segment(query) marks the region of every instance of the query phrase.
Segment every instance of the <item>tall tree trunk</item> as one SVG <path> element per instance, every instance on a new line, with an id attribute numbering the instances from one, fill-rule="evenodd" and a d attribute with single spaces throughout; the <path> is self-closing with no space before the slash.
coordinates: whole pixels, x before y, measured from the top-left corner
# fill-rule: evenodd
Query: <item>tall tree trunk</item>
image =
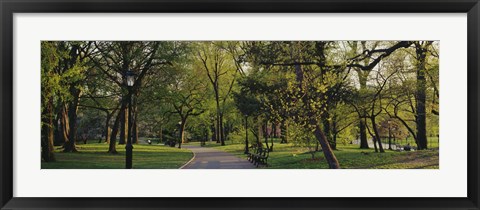
<path id="1" fill-rule="evenodd" d="M 105 142 L 107 142 L 108 144 L 110 137 L 110 132 L 111 130 L 110 125 L 110 121 L 112 114 L 111 115 L 109 111 L 106 111 L 106 115 L 105 128 Z"/>
<path id="2" fill-rule="evenodd" d="M 53 124 L 54 130 L 54 146 L 58 146 L 63 145 L 64 142 L 61 142 L 60 131 L 59 133 L 60 126 L 59 122 L 60 122 L 59 118 L 54 118 Z M 57 114 L 58 116 L 58 113 Z"/>
<path id="3" fill-rule="evenodd" d="M 63 127 L 62 121 L 63 115 L 63 110 L 62 108 L 63 106 L 64 105 L 59 102 L 57 105 L 58 109 L 56 112 L 56 117 L 54 120 L 53 125 L 55 129 L 54 130 L 54 145 L 57 146 L 64 145 L 65 141 L 64 137 L 63 136 L 63 131 L 62 127 Z"/>
<path id="4" fill-rule="evenodd" d="M 109 144 L 109 148 L 108 153 L 115 154 L 117 153 L 116 148 L 116 140 L 118 133 L 121 121 L 122 121 L 121 119 L 124 112 L 121 111 L 124 110 L 126 106 L 126 102 L 122 101 L 121 103 L 122 103 L 116 118 L 115 119 L 111 135 Z"/>
<path id="5" fill-rule="evenodd" d="M 121 115 L 120 118 L 120 132 L 119 145 L 124 144 L 126 143 L 126 139 L 127 131 L 126 132 L 127 127 L 127 123 L 128 119 L 127 118 L 127 114 L 126 114 L 128 110 L 126 109 L 128 109 L 125 105 L 124 108 L 120 110 Z"/>
<path id="6" fill-rule="evenodd" d="M 133 137 L 132 143 L 137 144 L 139 143 L 138 128 L 137 121 L 135 120 L 137 119 L 133 120 L 132 125 L 133 123 L 132 132 L 132 136 L 133 134 L 132 139 Z"/>
<path id="7" fill-rule="evenodd" d="M 216 143 L 221 143 L 220 132 L 220 122 L 219 115 L 217 112 L 216 122 L 215 129 Z"/>
<path id="8" fill-rule="evenodd" d="M 365 107 L 361 107 L 359 115 L 359 120 L 360 144 L 360 148 L 363 149 L 368 149 L 369 147 L 367 137 L 367 131 L 365 122 L 366 120 L 365 113 L 361 113 L 365 110 L 362 109 Z M 360 88 L 360 92 L 363 92 L 367 87 L 367 79 L 370 71 L 357 70 L 357 73 L 359 77 Z"/>
<path id="9" fill-rule="evenodd" d="M 374 150 L 377 154 L 379 152 L 378 149 L 377 144 L 378 146 L 377 141 L 378 143 L 377 137 L 373 134 L 371 134 L 374 147 Z"/>
<path id="10" fill-rule="evenodd" d="M 374 132 L 375 138 L 378 144 L 380 153 L 384 153 L 385 152 L 383 148 L 381 140 L 376 124 L 375 116 L 371 116 L 370 119 L 371 119 L 372 127 Z"/>
<path id="11" fill-rule="evenodd" d="M 71 89 L 70 87 L 70 92 L 73 93 L 73 99 L 68 108 L 69 129 L 70 130 L 68 138 L 68 141 L 65 143 L 64 152 L 77 152 L 76 145 L 77 123 L 77 116 L 78 104 L 81 91 L 72 85 Z"/>
<path id="12" fill-rule="evenodd" d="M 185 131 L 186 121 L 187 119 L 182 117 L 179 131 L 180 138 L 178 148 L 181 148 L 181 146 L 184 142 L 185 144 Z"/>
<path id="13" fill-rule="evenodd" d="M 366 128 L 367 131 L 368 129 L 368 132 L 372 138 L 373 140 L 374 149 L 377 154 L 378 152 L 378 150 L 376 142 L 377 142 L 376 137 L 371 131 L 368 127 L 367 124 L 366 118 L 362 119 L 365 120 L 364 123 L 364 124 Z"/>
<path id="14" fill-rule="evenodd" d="M 109 144 L 110 142 L 110 138 L 112 130 L 112 129 L 110 126 L 108 129 L 108 139 L 107 137 L 105 143 Z"/>
<path id="15" fill-rule="evenodd" d="M 216 81 L 214 84 L 213 82 L 214 91 L 215 95 L 216 107 L 216 123 L 215 132 L 217 143 L 219 143 L 223 142 L 223 139 L 221 139 L 220 132 L 221 127 L 220 126 L 220 104 L 218 84 Z"/>
<path id="16" fill-rule="evenodd" d="M 225 132 L 223 120 L 223 114 L 224 113 L 220 112 L 219 119 L 219 128 L 221 145 L 224 146 L 225 144 L 225 137 L 224 132 Z"/>
<path id="17" fill-rule="evenodd" d="M 41 141 L 42 150 L 41 153 L 42 159 L 46 162 L 54 162 L 55 160 L 54 149 L 54 129 L 53 114 L 54 116 L 53 109 L 53 97 L 50 97 L 47 102 L 46 106 L 42 114 Z"/>
<path id="18" fill-rule="evenodd" d="M 209 136 L 208 133 L 208 127 L 209 126 L 205 125 L 204 130 L 204 138 L 202 143 L 201 146 L 205 146 L 207 141 L 208 141 Z"/>
<path id="19" fill-rule="evenodd" d="M 322 148 L 322 150 L 326 159 L 330 169 L 336 169 L 340 168 L 340 167 L 339 163 L 330 146 L 330 145 L 327 140 L 319 125 L 316 125 L 316 128 L 314 133 L 317 140 Z"/>
<path id="20" fill-rule="evenodd" d="M 212 132 L 212 137 L 211 141 L 213 141 L 217 143 L 219 143 L 217 139 L 217 133 L 216 129 L 217 131 L 216 126 L 216 120 L 214 120 L 213 119 L 211 128 Z"/>
<path id="21" fill-rule="evenodd" d="M 420 150 L 427 149 L 426 121 L 426 84 L 425 73 L 427 46 L 429 46 L 425 43 L 423 44 L 417 42 L 416 46 L 417 64 L 417 68 L 416 101 L 416 110 L 417 144 L 417 148 Z"/>
<path id="22" fill-rule="evenodd" d="M 274 123 L 271 123 L 270 132 L 268 133 L 268 137 L 269 135 L 271 145 L 269 147 L 269 152 L 273 152 L 274 141 L 272 140 L 274 140 L 272 136 L 273 128 L 272 130 Z M 267 132 L 268 130 L 268 120 L 266 126 Z M 268 145 L 268 142 L 267 143 Z"/>
<path id="23" fill-rule="evenodd" d="M 69 121 L 68 117 L 66 104 L 61 103 L 60 105 L 60 109 L 59 113 L 60 117 L 59 116 L 60 120 L 58 128 L 59 137 L 59 141 L 64 147 L 68 140 L 69 132 Z"/>
<path id="24" fill-rule="evenodd" d="M 337 150 L 337 132 L 338 134 L 337 125 L 337 118 L 336 120 L 337 116 L 335 114 L 332 118 L 332 122 L 331 135 L 330 133 L 332 140 L 331 138 L 330 144 L 333 150 Z"/>
<path id="25" fill-rule="evenodd" d="M 263 126 L 262 125 L 263 129 L 263 133 L 266 146 L 267 151 L 270 151 L 270 148 L 268 140 L 268 122 L 266 119 L 265 122 Z"/>
<path id="26" fill-rule="evenodd" d="M 367 139 L 366 127 L 365 123 L 364 118 L 360 118 L 359 124 L 359 128 L 360 136 L 359 134 L 360 140 L 360 148 L 363 149 L 368 149 L 369 147 Z"/>
<path id="27" fill-rule="evenodd" d="M 322 119 L 323 128 L 325 137 L 326 137 L 328 142 L 329 142 L 330 146 L 332 149 L 336 149 L 337 148 L 333 145 L 331 137 L 332 130 L 331 125 L 329 120 L 330 116 L 329 112 L 327 111 L 324 113 L 324 117 Z M 328 108 L 326 109 L 328 110 Z"/>
<path id="28" fill-rule="evenodd" d="M 328 164 L 330 169 L 336 169 L 340 168 L 339 162 L 334 154 L 326 137 L 322 130 L 321 126 L 318 124 L 321 123 L 317 121 L 313 116 L 315 116 L 315 113 L 310 113 L 309 115 L 310 119 L 309 121 L 309 125 L 314 125 L 315 127 L 314 135 L 322 148 L 323 153 L 326 160 Z M 299 83 L 298 86 L 300 90 L 304 90 L 303 85 L 304 74 L 303 70 L 299 64 L 298 63 L 295 67 L 296 80 Z M 309 104 L 308 103 L 304 97 L 303 99 L 305 104 Z M 310 128 L 306 127 L 308 128 L 306 129 L 312 129 Z"/>
<path id="29" fill-rule="evenodd" d="M 64 142 L 64 146 L 69 141 L 70 125 L 69 121 L 70 121 L 68 117 L 67 105 L 63 105 L 62 108 L 62 123 L 61 121 L 62 129 L 62 137 Z"/>

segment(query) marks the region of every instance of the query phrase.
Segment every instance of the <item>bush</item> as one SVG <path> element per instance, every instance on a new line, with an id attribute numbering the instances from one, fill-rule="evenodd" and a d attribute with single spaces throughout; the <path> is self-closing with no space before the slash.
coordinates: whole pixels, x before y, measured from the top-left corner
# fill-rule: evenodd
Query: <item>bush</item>
<path id="1" fill-rule="evenodd" d="M 244 144 L 245 142 L 245 130 L 244 128 L 240 128 L 230 134 L 229 137 L 228 142 L 225 143 L 227 143 L 231 142 L 234 144 Z M 251 142 L 256 142 L 256 139 L 254 135 L 250 132 L 247 133 L 249 134 L 248 136 L 249 144 L 253 143 Z"/>

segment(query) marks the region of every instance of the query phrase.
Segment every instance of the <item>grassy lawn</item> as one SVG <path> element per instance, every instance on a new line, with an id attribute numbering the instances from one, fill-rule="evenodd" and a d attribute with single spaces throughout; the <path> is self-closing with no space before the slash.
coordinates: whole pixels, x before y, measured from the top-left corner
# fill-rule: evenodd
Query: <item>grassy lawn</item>
<path id="1" fill-rule="evenodd" d="M 49 163 L 43 162 L 41 164 L 42 169 L 121 169 L 125 168 L 125 145 L 118 145 L 117 148 L 118 154 L 109 154 L 106 152 L 108 149 L 108 145 L 104 143 L 89 143 L 87 144 L 77 144 L 78 153 L 63 153 L 60 147 L 57 146 L 55 156 L 58 161 Z M 135 144 L 133 151 L 133 169 L 177 169 L 190 160 L 193 156 L 192 152 L 186 149 L 180 149 L 154 144 L 150 145 L 146 144 Z"/>
<path id="2" fill-rule="evenodd" d="M 427 144 L 428 148 L 439 148 L 439 138 L 437 137 L 427 137 Z M 392 144 L 396 144 L 407 145 L 408 143 L 413 146 L 416 146 L 415 141 L 411 138 L 408 140 L 404 139 L 400 139 L 392 140 Z M 385 140 L 385 138 L 382 142 L 387 149 L 388 147 L 388 140 Z"/>
<path id="3" fill-rule="evenodd" d="M 405 168 L 410 169 L 434 169 L 439 168 L 439 154 L 438 150 L 431 150 L 407 152 L 402 152 L 385 150 L 385 153 L 375 153 L 373 149 L 359 149 L 357 145 L 337 145 L 338 149 L 334 152 L 340 164 L 341 168 L 350 169 L 401 169 Z M 315 160 L 310 159 L 312 154 L 308 153 L 308 148 L 296 147 L 291 144 L 279 144 L 277 141 L 274 145 L 274 151 L 269 154 L 269 168 L 274 169 L 307 169 L 328 168 L 322 152 L 317 152 L 315 156 Z M 245 145 L 241 144 L 237 144 L 222 146 L 215 143 L 208 143 L 207 146 L 222 150 L 234 154 L 239 157 L 247 159 L 244 153 L 243 155 Z M 388 145 L 383 147 L 388 149 Z"/>
<path id="4" fill-rule="evenodd" d="M 438 149 L 422 151 L 406 152 L 401 152 L 385 150 L 385 153 L 375 153 L 373 149 L 358 149 L 358 145 L 340 145 L 334 152 L 342 168 L 349 169 L 380 169 L 421 168 L 432 169 L 439 168 L 439 154 Z M 41 164 L 42 169 L 123 169 L 125 165 L 125 145 L 117 145 L 118 154 L 113 155 L 107 153 L 108 145 L 104 143 L 96 143 L 96 141 L 91 141 L 87 144 L 77 144 L 78 153 L 63 153 L 60 147 L 56 147 L 55 153 L 57 161 L 49 163 L 43 162 Z M 134 145 L 133 162 L 133 168 L 140 169 L 177 169 L 192 158 L 193 154 L 187 149 L 181 149 L 169 147 L 154 143 L 153 145 L 143 144 Z M 276 141 L 274 147 L 274 151 L 269 154 L 269 169 L 316 169 L 329 168 L 321 152 L 317 152 L 313 161 L 307 148 L 295 146 L 291 144 L 280 144 Z M 239 157 L 246 159 L 244 152 L 244 144 L 229 144 L 222 146 L 213 142 L 207 142 L 207 147 L 211 147 L 231 153 Z M 199 145 L 198 141 L 186 144 L 195 145 Z M 433 144 L 430 148 L 436 148 L 439 144 Z M 388 144 L 383 146 L 388 149 Z"/>

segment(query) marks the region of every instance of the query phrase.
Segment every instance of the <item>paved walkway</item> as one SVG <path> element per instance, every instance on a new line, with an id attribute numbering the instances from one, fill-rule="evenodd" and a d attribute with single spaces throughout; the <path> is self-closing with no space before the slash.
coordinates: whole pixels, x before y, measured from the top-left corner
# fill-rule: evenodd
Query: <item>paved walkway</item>
<path id="1" fill-rule="evenodd" d="M 182 147 L 190 150 L 194 153 L 194 157 L 192 161 L 185 165 L 182 169 L 252 169 L 256 167 L 247 160 L 239 158 L 229 153 L 215 149 L 206 147 L 195 146 L 191 145 L 182 145 Z"/>

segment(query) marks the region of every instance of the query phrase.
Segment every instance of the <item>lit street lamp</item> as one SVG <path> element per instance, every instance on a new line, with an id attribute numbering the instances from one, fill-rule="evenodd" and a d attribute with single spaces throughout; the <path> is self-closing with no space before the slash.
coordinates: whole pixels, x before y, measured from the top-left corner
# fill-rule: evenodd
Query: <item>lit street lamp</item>
<path id="1" fill-rule="evenodd" d="M 131 133 L 132 123 L 132 116 L 131 112 L 132 108 L 132 102 L 131 104 L 132 98 L 132 91 L 135 81 L 135 77 L 136 75 L 130 70 L 128 70 L 125 75 L 125 82 L 127 86 L 128 90 L 127 98 L 128 102 L 128 126 L 127 130 L 128 132 L 126 148 L 126 169 L 132 169 L 132 160 L 133 152 L 132 137 Z"/>
<path id="2" fill-rule="evenodd" d="M 179 141 L 178 144 L 179 142 L 179 147 L 177 148 L 181 148 L 181 144 L 183 143 L 182 140 L 182 121 L 179 121 L 177 125 L 178 127 L 178 137 Z"/>
<path id="3" fill-rule="evenodd" d="M 180 121 L 177 123 L 178 129 L 179 134 L 178 132 L 179 135 L 178 135 L 180 142 L 181 140 L 181 135 L 182 133 L 181 128 L 182 122 Z"/>

